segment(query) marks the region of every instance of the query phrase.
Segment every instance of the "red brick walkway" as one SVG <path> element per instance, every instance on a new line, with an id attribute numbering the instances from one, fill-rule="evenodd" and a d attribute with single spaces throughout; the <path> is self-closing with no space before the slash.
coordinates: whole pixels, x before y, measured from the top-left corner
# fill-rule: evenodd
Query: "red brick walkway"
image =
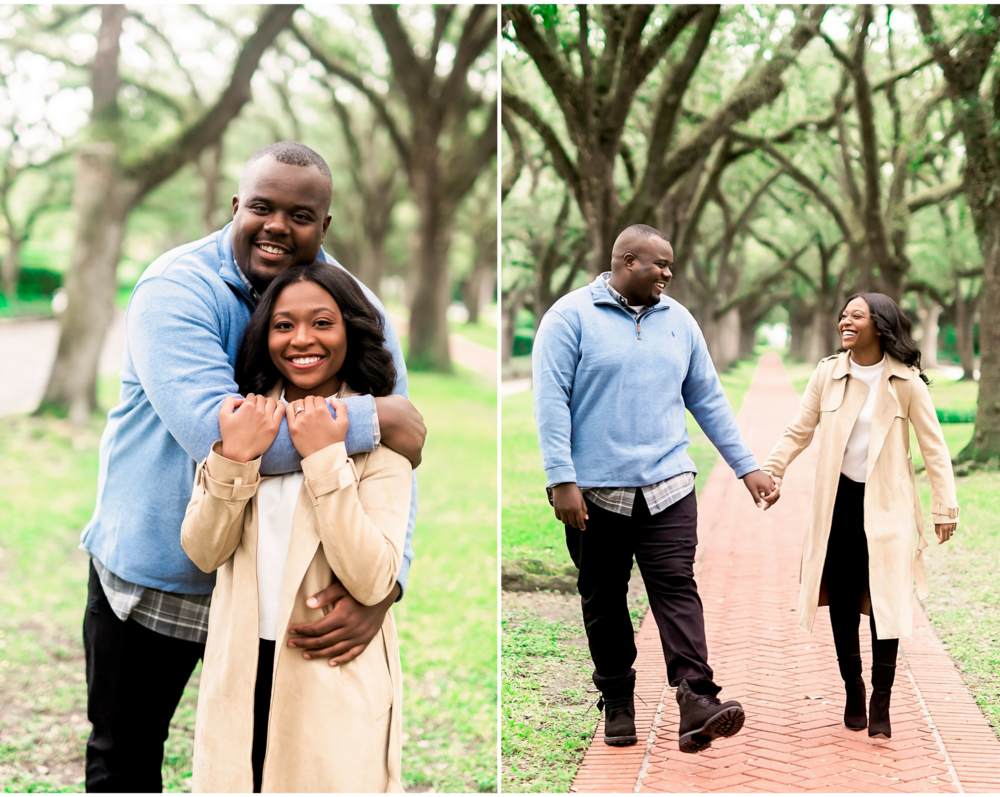
<path id="1" fill-rule="evenodd" d="M 871 740 L 865 732 L 849 732 L 842 724 L 843 693 L 826 609 L 820 609 L 812 636 L 797 627 L 798 576 L 802 534 L 810 504 L 815 453 L 808 448 L 787 472 L 780 502 L 765 514 L 754 507 L 744 486 L 720 460 L 699 498 L 700 523 L 697 573 L 706 616 L 710 659 L 725 699 L 739 698 L 748 713 L 745 727 L 736 737 L 716 741 L 710 750 L 693 756 L 680 753 L 677 744 L 678 713 L 673 689 L 665 684 L 665 668 L 655 623 L 648 614 L 638 635 L 637 686 L 637 722 L 640 744 L 617 749 L 604 745 L 602 721 L 574 782 L 573 792 L 1000 792 L 1000 745 L 914 598 L 915 635 L 902 641 L 892 702 L 892 740 Z M 777 356 L 768 354 L 762 360 L 740 415 L 740 426 L 760 463 L 796 412 L 799 400 Z M 864 622 L 861 633 L 866 680 L 870 680 L 870 635 Z"/>

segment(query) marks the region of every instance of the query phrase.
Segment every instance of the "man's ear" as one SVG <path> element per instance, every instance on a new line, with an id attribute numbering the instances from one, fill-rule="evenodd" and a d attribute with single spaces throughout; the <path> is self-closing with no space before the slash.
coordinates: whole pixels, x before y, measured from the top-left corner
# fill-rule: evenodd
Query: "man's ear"
<path id="1" fill-rule="evenodd" d="M 626 252 L 623 256 L 622 260 L 626 268 L 631 269 L 636 259 L 634 254 Z"/>
<path id="2" fill-rule="evenodd" d="M 323 225 L 323 237 L 320 241 L 325 240 L 325 236 L 326 234 L 332 218 L 332 215 L 328 214 L 325 219 Z"/>
<path id="3" fill-rule="evenodd" d="M 239 195 L 235 194 L 232 198 L 232 204 L 233 216 L 235 216 L 239 207 Z"/>

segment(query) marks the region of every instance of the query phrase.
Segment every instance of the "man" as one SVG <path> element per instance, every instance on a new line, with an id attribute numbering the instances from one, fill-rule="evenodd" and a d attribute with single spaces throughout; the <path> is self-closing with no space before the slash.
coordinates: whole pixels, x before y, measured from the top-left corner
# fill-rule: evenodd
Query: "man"
<path id="1" fill-rule="evenodd" d="M 715 738 L 737 734 L 744 722 L 744 711 L 737 701 L 720 702 L 707 655 L 703 611 L 692 571 L 697 542 L 697 510 L 694 492 L 695 465 L 687 454 L 685 409 L 689 410 L 760 506 L 774 495 L 772 480 L 760 471 L 738 429 L 697 324 L 687 310 L 662 294 L 672 275 L 673 249 L 663 233 L 645 225 L 634 225 L 621 232 L 614 245 L 611 271 L 557 301 L 540 322 L 533 353 L 534 407 L 550 498 L 557 518 L 564 523 L 568 548 L 579 571 L 578 585 L 594 670 L 593 679 L 602 696 L 598 706 L 606 711 L 605 742 L 611 745 L 636 744 L 634 698 L 636 648 L 626 598 L 633 556 L 638 563 L 660 633 L 668 674 L 680 707 L 680 750 L 691 753 L 707 749 Z"/>
<path id="2" fill-rule="evenodd" d="M 259 150 L 246 163 L 233 204 L 233 222 L 221 231 L 163 255 L 144 272 L 128 305 L 120 403 L 111 413 L 101 441 L 97 505 L 80 543 L 92 556 L 88 604 L 84 626 L 89 718 L 94 726 L 87 745 L 86 782 L 88 791 L 139 792 L 160 791 L 163 748 L 171 719 L 190 674 L 203 653 L 214 575 L 203 574 L 185 555 L 180 544 L 180 528 L 192 488 L 196 462 L 205 458 L 220 435 L 217 415 L 226 397 L 239 394 L 233 370 L 244 330 L 258 298 L 273 278 L 290 266 L 324 259 L 335 264 L 320 248 L 330 221 L 331 174 L 322 157 L 299 143 L 283 142 Z M 416 511 L 415 483 L 400 583 L 387 601 L 375 607 L 362 607 L 337 583 L 306 601 L 311 608 L 334 607 L 320 621 L 289 629 L 303 655 L 344 663 L 356 657 L 376 634 L 391 603 L 402 594 L 412 556 L 410 544 Z M 419 415 L 406 398 L 406 371 L 397 335 L 386 317 L 386 342 L 397 370 L 396 395 L 378 399 L 367 396 L 346 399 L 350 424 L 346 445 L 350 452 L 369 451 L 382 442 L 419 464 L 425 431 Z M 299 469 L 300 458 L 285 425 L 263 459 L 260 473 L 271 476 Z M 362 285 L 368 298 L 384 313 L 376 297 Z"/>

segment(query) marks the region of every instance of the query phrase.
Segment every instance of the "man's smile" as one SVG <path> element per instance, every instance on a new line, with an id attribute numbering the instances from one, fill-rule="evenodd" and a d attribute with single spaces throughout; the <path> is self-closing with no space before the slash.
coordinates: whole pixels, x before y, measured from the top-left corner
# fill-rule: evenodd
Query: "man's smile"
<path id="1" fill-rule="evenodd" d="M 283 257 L 289 254 L 290 250 L 286 246 L 269 241 L 255 241 L 254 245 L 260 253 L 269 257 L 267 259 Z"/>

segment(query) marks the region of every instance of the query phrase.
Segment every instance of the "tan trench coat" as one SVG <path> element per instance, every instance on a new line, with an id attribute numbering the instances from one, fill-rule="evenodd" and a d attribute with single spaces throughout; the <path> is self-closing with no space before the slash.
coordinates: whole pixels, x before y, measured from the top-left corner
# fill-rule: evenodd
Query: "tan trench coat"
<path id="1" fill-rule="evenodd" d="M 262 792 L 402 792 L 400 779 L 402 679 L 393 614 L 390 610 L 380 631 L 361 655 L 347 664 L 331 667 L 326 658 L 304 660 L 300 649 L 288 648 L 288 626 L 320 620 L 324 610 L 307 608 L 305 600 L 338 578 L 358 602 L 373 606 L 391 593 L 400 569 L 410 504 L 412 470 L 408 460 L 384 446 L 349 459 L 342 442 L 302 459 L 304 482 L 296 505 L 281 599 L 278 629 L 285 629 L 276 644 L 270 720 Z M 194 563 L 207 572 L 219 569 L 212 602 L 196 720 L 193 785 L 196 792 L 252 792 L 253 709 L 259 642 L 256 557 L 258 518 L 256 497 L 260 459 L 242 465 L 221 457 L 218 444 L 197 470 L 195 486 L 182 529 L 182 545 Z"/>
<path id="2" fill-rule="evenodd" d="M 873 612 L 880 638 L 890 639 L 912 635 L 911 595 L 915 578 L 919 598 L 929 595 L 922 553 L 927 544 L 923 534 L 922 515 L 909 448 L 909 424 L 914 427 L 932 489 L 932 515 L 935 523 L 954 523 L 959 513 L 950 458 L 927 387 L 914 369 L 887 354 L 885 367 L 876 397 L 871 426 L 864 505 L 865 529 L 869 553 L 870 600 L 864 608 L 865 613 Z M 819 453 L 811 511 L 805 535 L 800 574 L 799 625 L 811 633 L 818 605 L 828 605 L 822 575 L 844 451 L 869 388 L 849 373 L 848 352 L 821 360 L 806 388 L 797 417 L 787 428 L 761 469 L 782 478 L 788 466 L 810 443 L 818 426 L 819 432 Z"/>

